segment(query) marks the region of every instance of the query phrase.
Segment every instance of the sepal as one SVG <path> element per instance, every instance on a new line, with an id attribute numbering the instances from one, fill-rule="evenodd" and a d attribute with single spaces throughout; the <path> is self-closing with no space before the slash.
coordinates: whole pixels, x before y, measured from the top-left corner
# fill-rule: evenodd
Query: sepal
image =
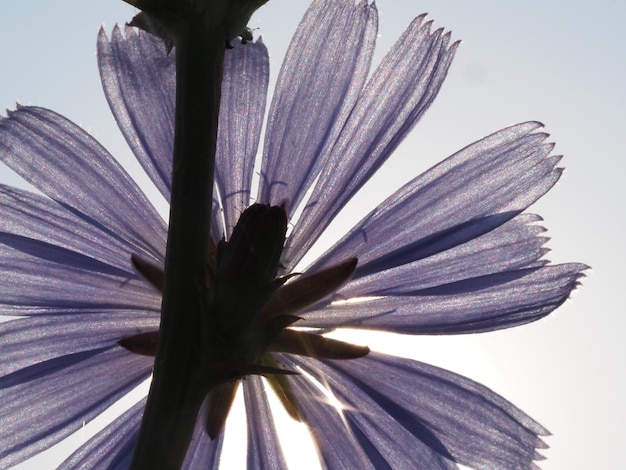
<path id="1" fill-rule="evenodd" d="M 205 430 L 207 434 L 212 440 L 218 437 L 224 426 L 225 422 L 233 403 L 240 381 L 236 380 L 218 385 L 207 394 L 205 412 Z"/>
<path id="2" fill-rule="evenodd" d="M 143 258 L 138 255 L 132 254 L 131 259 L 134 268 L 154 287 L 161 293 L 163 292 L 163 288 L 164 272 L 162 267 Z"/>
<path id="3" fill-rule="evenodd" d="M 316 334 L 289 329 L 284 329 L 273 340 L 268 347 L 268 352 L 281 352 L 323 359 L 356 359 L 366 356 L 371 350 L 366 346 L 360 346 L 329 338 Z"/>
<path id="4" fill-rule="evenodd" d="M 148 356 L 156 356 L 156 351 L 159 331 L 158 330 L 138 334 L 124 338 L 118 341 L 117 344 L 129 351 L 133 353 Z"/>
<path id="5" fill-rule="evenodd" d="M 239 36 L 246 40 L 250 40 L 251 31 L 247 25 L 253 13 L 269 0 L 127 0 L 123 0 L 127 3 L 143 11 L 133 19 L 131 24 L 154 34 L 166 40 L 166 46 L 170 41 L 169 50 L 188 26 L 201 23 L 206 30 L 222 35 L 226 44 L 231 40 Z"/>
<path id="6" fill-rule="evenodd" d="M 292 314 L 312 305 L 318 301 L 335 292 L 350 279 L 356 268 L 358 260 L 357 258 L 351 258 L 345 261 L 333 266 L 308 275 L 303 276 L 285 285 L 276 291 L 265 306 L 261 315 L 263 319 Z"/>

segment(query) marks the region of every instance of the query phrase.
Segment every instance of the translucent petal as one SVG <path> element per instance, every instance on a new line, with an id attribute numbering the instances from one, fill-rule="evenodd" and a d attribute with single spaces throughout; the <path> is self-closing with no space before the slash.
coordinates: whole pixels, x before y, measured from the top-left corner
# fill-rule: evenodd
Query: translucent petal
<path id="1" fill-rule="evenodd" d="M 3 315 L 16 315 L 50 313 L 69 313 L 83 310 L 90 312 L 116 309 L 121 310 L 136 309 L 142 311 L 160 312 L 160 294 L 137 274 L 127 272 L 105 264 L 83 255 L 49 244 L 0 232 L 0 258 L 3 268 L 3 281 L 0 285 L 0 310 Z"/>
<path id="2" fill-rule="evenodd" d="M 60 469 L 90 468 L 102 468 L 120 470 L 125 470 L 130 467 L 135 445 L 138 435 L 146 399 L 144 398 L 75 452 L 72 456 L 63 463 Z M 194 470 L 200 468 L 209 470 L 213 469 L 217 470 L 223 439 L 223 434 L 213 441 L 208 439 L 202 425 L 202 420 L 198 419 L 182 470 Z M 203 415 L 202 411 L 199 416 Z"/>
<path id="3" fill-rule="evenodd" d="M 350 327 L 380 330 L 409 334 L 453 334 L 489 331 L 515 326 L 535 321 L 545 316 L 562 304 L 578 284 L 578 280 L 587 266 L 573 263 L 503 272 L 454 282 L 439 286 L 417 290 L 396 296 L 387 296 L 360 302 L 335 303 L 320 310 L 302 314 L 307 327 Z"/>
<path id="4" fill-rule="evenodd" d="M 79 127 L 62 117 L 48 110 L 32 107 L 21 107 L 0 121 L 0 157 L 4 163 L 45 194 L 106 231 L 131 242 L 137 246 L 137 252 L 149 253 L 153 259 L 160 259 L 165 251 L 165 241 L 166 231 L 164 222 L 132 179 L 104 148 Z"/>
<path id="5" fill-rule="evenodd" d="M 247 468 L 252 469 L 266 468 L 279 470 L 287 468 L 279 441 L 272 415 L 260 376 L 249 376 L 243 383 L 244 395 L 248 428 Z"/>
<path id="6" fill-rule="evenodd" d="M 560 177 L 561 169 L 555 167 L 560 157 L 549 156 L 554 145 L 544 143 L 547 134 L 533 132 L 542 125 L 533 122 L 516 125 L 499 131 L 465 148 L 416 178 L 395 193 L 371 212 L 311 268 L 316 270 L 326 265 L 349 256 L 358 256 L 359 262 L 354 277 L 364 276 L 430 256 L 461 244 L 490 231 L 516 216 L 548 191 Z"/>
<path id="7" fill-rule="evenodd" d="M 145 397 L 116 419 L 102 431 L 90 439 L 59 466 L 57 470 L 92 469 L 123 470 L 129 469 L 132 458 L 146 401 Z"/>
<path id="8" fill-rule="evenodd" d="M 82 214 L 71 210 L 57 202 L 34 193 L 0 185 L 0 232 L 5 232 L 37 240 L 81 254 L 117 268 L 132 272 L 132 266 L 130 260 L 131 254 L 138 254 L 148 258 L 152 255 L 145 252 L 139 253 L 137 244 L 104 229 Z M 154 262 L 164 263 L 161 257 Z"/>
<path id="9" fill-rule="evenodd" d="M 536 449 L 546 447 L 539 436 L 548 434 L 545 429 L 513 405 L 484 386 L 451 372 L 411 360 L 374 353 L 361 359 L 352 361 L 337 361 L 324 364 L 307 359 L 302 362 L 304 368 L 319 380 L 327 384 L 342 405 L 344 415 L 351 418 L 369 440 L 379 446 L 393 458 L 406 458 L 400 454 L 406 452 L 405 448 L 390 450 L 383 447 L 378 439 L 384 439 L 385 435 L 401 435 L 406 430 L 432 450 L 459 463 L 475 468 L 531 468 L 533 460 L 542 458 Z M 409 464 L 419 449 L 405 463 L 393 468 L 431 468 Z"/>
<path id="10" fill-rule="evenodd" d="M 135 311 L 116 312 L 42 316 L 17 319 L 11 321 L 0 323 L 0 370 L 5 375 L 20 369 L 61 356 L 115 346 L 116 342 L 124 337 L 158 328 L 159 317 L 157 313 L 142 313 Z"/>
<path id="11" fill-rule="evenodd" d="M 369 420 L 369 428 L 358 422 L 359 415 L 343 412 L 338 409 L 337 395 L 328 389 L 326 378 L 317 373 L 317 362 L 291 360 L 287 355 L 280 355 L 280 360 L 284 361 L 289 368 L 299 363 L 306 372 L 314 375 L 319 384 L 326 388 L 327 393 L 322 392 L 319 387 L 313 384 L 306 375 L 290 377 L 297 400 L 298 408 L 314 437 L 324 468 L 387 469 L 405 468 L 436 469 L 451 469 L 456 468 L 452 463 L 425 445 L 406 430 L 375 413 L 375 408 L 371 407 L 372 413 L 365 412 L 364 416 Z"/>
<path id="12" fill-rule="evenodd" d="M 522 214 L 487 233 L 462 244 L 428 257 L 382 271 L 354 278 L 336 294 L 335 300 L 366 296 L 389 295 L 400 295 L 417 290 L 495 273 L 545 265 L 548 261 L 540 259 L 549 249 L 542 247 L 548 238 L 540 235 L 546 232 L 544 228 L 535 223 L 542 218 L 531 214 Z"/>
<path id="13" fill-rule="evenodd" d="M 322 0 L 313 2 L 305 14 L 291 43 L 279 75 L 268 119 L 258 202 L 276 204 L 287 203 L 290 216 L 329 156 L 329 150 L 341 131 L 360 93 L 368 73 L 373 53 L 377 28 L 377 12 L 375 7 L 364 2 Z"/>
<path id="14" fill-rule="evenodd" d="M 324 395 L 308 380 L 301 376 L 294 376 L 289 379 L 293 386 L 294 393 L 297 398 L 298 410 L 312 433 L 323 468 L 330 469 L 338 468 L 353 469 L 366 469 L 373 468 L 367 456 L 369 448 L 361 443 L 346 427 L 333 408 L 324 403 Z"/>
<path id="15" fill-rule="evenodd" d="M 149 376 L 152 366 L 152 358 L 130 354 L 118 346 L 111 349 L 87 351 L 54 359 L 11 373 L 0 378 L 0 402 L 4 404 L 0 410 L 0 437 L 3 447 L 0 451 L 0 465 L 4 468 L 12 466 L 49 447 L 80 428 L 84 422 L 91 420 Z"/>
<path id="16" fill-rule="evenodd" d="M 164 42 L 152 35 L 127 26 L 122 34 L 120 28 L 115 26 L 110 41 L 102 28 L 98 37 L 98 63 L 104 92 L 117 122 L 130 147 L 146 172 L 164 196 L 169 202 L 171 187 L 171 177 L 175 108 L 175 54 L 166 55 Z"/>
<path id="17" fill-rule="evenodd" d="M 215 180 L 221 197 L 226 223 L 226 233 L 221 235 L 228 237 L 235 225 L 241 213 L 249 204 L 252 175 L 264 117 L 269 77 L 269 59 L 266 46 L 260 41 L 243 44 L 233 40 L 232 49 L 226 49 L 221 101 L 215 172 Z"/>
<path id="18" fill-rule="evenodd" d="M 356 103 L 331 150 L 331 157 L 325 165 L 304 211 L 295 227 L 285 256 L 287 265 L 291 268 L 313 243 L 345 204 L 380 167 L 419 120 L 437 94 L 456 50 L 456 43 L 448 48 L 449 34 L 443 35 L 441 30 L 430 32 L 430 23 L 423 23 L 423 15 L 414 21 L 391 49 L 373 75 Z"/>

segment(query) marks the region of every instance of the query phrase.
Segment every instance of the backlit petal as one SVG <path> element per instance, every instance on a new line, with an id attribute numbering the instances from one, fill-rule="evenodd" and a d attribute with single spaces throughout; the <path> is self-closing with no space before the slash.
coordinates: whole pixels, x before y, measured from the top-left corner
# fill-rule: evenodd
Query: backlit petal
<path id="1" fill-rule="evenodd" d="M 295 227 L 285 255 L 287 265 L 292 268 L 345 204 L 380 167 L 419 120 L 437 94 L 452 60 L 457 44 L 448 47 L 449 34 L 443 34 L 442 30 L 430 31 L 431 24 L 423 22 L 424 16 L 420 16 L 411 24 L 387 54 L 368 82 L 331 150 L 331 156 L 326 164 L 301 217 Z"/>
<path id="2" fill-rule="evenodd" d="M 0 232 L 0 258 L 3 268 L 3 281 L 0 285 L 0 308 L 3 315 L 16 315 L 50 313 L 67 313 L 85 310 L 90 312 L 116 309 L 125 310 L 130 309 L 160 311 L 160 297 L 155 289 L 134 273 L 121 270 L 80 254 L 49 244 Z"/>
<path id="3" fill-rule="evenodd" d="M 489 331 L 515 326 L 535 321 L 545 316 L 561 305 L 568 298 L 587 266 L 575 263 L 503 272 L 405 293 L 401 296 L 385 296 L 373 300 L 332 304 L 320 310 L 304 314 L 302 324 L 311 327 L 351 327 L 390 331 L 407 334 L 453 334 Z"/>
<path id="4" fill-rule="evenodd" d="M 542 125 L 530 122 L 503 129 L 465 148 L 416 178 L 395 193 L 371 212 L 313 266 L 314 270 L 335 261 L 358 253 L 359 264 L 354 274 L 356 278 L 430 256 L 461 244 L 490 231 L 516 216 L 548 191 L 558 180 L 562 170 L 556 167 L 559 157 L 549 155 L 554 145 L 543 143 L 548 135 L 534 131 Z"/>
<path id="5" fill-rule="evenodd" d="M 549 433 L 545 429 L 513 405 L 486 387 L 454 373 L 415 361 L 376 353 L 372 353 L 364 358 L 353 361 L 341 361 L 322 364 L 307 359 L 302 362 L 305 369 L 328 386 L 343 405 L 343 414 L 353 420 L 363 433 L 379 446 L 378 437 L 385 428 L 391 435 L 400 435 L 406 430 L 430 449 L 461 464 L 477 468 L 531 468 L 533 460 L 542 459 L 536 449 L 546 448 L 540 437 Z M 408 468 L 417 456 L 414 451 L 403 465 L 392 465 L 393 468 Z M 390 456 L 386 459 L 402 457 L 403 448 L 392 451 L 382 448 Z"/>
<path id="6" fill-rule="evenodd" d="M 54 359 L 11 373 L 0 378 L 0 402 L 4 404 L 0 410 L 0 440 L 3 444 L 0 454 L 0 467 L 10 467 L 51 446 L 80 428 L 85 421 L 91 420 L 149 376 L 152 366 L 152 359 L 129 353 L 119 347 L 82 352 Z"/>
<path id="7" fill-rule="evenodd" d="M 125 312 L 90 313 L 82 314 L 34 316 L 0 323 L 0 371 L 5 375 L 29 366 L 65 355 L 69 355 L 89 350 L 114 347 L 117 341 L 121 338 L 158 327 L 159 315 L 155 313 L 139 315 L 135 310 Z"/>
<path id="8" fill-rule="evenodd" d="M 55 245 L 92 258 L 116 268 L 132 271 L 130 260 L 131 255 L 141 253 L 143 257 L 153 258 L 154 254 L 141 251 L 141 243 L 124 238 L 93 223 L 92 219 L 61 204 L 46 197 L 27 191 L 0 185 L 0 231 L 41 241 L 51 245 Z M 153 260 L 162 263 L 162 257 L 159 253 L 159 259 Z"/>
<path id="9" fill-rule="evenodd" d="M 264 116 L 269 76 L 269 59 L 266 46 L 260 41 L 243 44 L 238 41 L 233 41 L 232 48 L 227 50 L 225 54 L 224 73 L 221 99 L 215 171 L 215 181 L 220 193 L 226 224 L 225 233 L 218 235 L 229 237 L 240 215 L 250 202 L 250 187 Z"/>
<path id="10" fill-rule="evenodd" d="M 275 425 L 262 382 L 261 378 L 257 376 L 250 376 L 243 381 L 244 395 L 248 428 L 247 468 L 252 469 L 266 468 L 279 470 L 287 468 L 279 442 Z"/>
<path id="11" fill-rule="evenodd" d="M 329 150 L 341 131 L 358 97 L 369 70 L 372 57 L 377 29 L 377 10 L 366 2 L 319 0 L 312 3 L 305 15 L 291 43 L 279 75 L 268 118 L 258 202 L 276 204 L 288 203 L 288 212 L 290 216 L 329 156 Z"/>
<path id="12" fill-rule="evenodd" d="M 59 466 L 57 470 L 92 469 L 127 470 L 130 466 L 146 401 L 145 397 L 116 419 L 102 431 L 89 440 Z"/>
<path id="13" fill-rule="evenodd" d="M 348 403 L 334 393 L 334 387 L 329 389 L 330 384 L 318 373 L 318 365 L 324 367 L 321 363 L 310 361 L 303 362 L 292 360 L 286 355 L 279 356 L 290 368 L 299 363 L 306 372 L 312 374 L 318 382 L 317 386 L 305 375 L 289 377 L 289 381 L 293 382 L 299 410 L 304 417 L 314 437 L 324 468 L 352 468 L 377 470 L 381 469 L 414 468 L 440 470 L 455 469 L 455 465 L 422 442 L 405 429 L 388 418 L 381 416 L 375 406 L 370 406 L 371 414 L 364 406 L 354 411 L 362 410 L 362 414 L 348 413 L 336 407 Z M 318 386 L 326 388 L 326 393 L 322 392 Z M 359 392 L 355 390 L 358 398 Z"/>
<path id="14" fill-rule="evenodd" d="M 175 52 L 167 56 L 163 41 L 149 34 L 128 26 L 123 31 L 116 25 L 109 41 L 102 28 L 98 37 L 98 63 L 104 92 L 119 127 L 133 152 L 150 178 L 168 201 L 170 196 L 175 107 Z"/>
<path id="15" fill-rule="evenodd" d="M 89 218 L 93 224 L 117 236 L 136 243 L 139 252 L 149 253 L 154 259 L 159 259 L 164 252 L 166 231 L 164 223 L 144 194 L 120 165 L 95 139 L 70 121 L 51 111 L 34 107 L 22 107 L 0 120 L 0 159 L 27 181 L 48 196 L 78 213 L 83 218 Z"/>
<path id="16" fill-rule="evenodd" d="M 495 273 L 545 265 L 549 262 L 540 258 L 549 250 L 543 246 L 548 239 L 544 234 L 545 229 L 535 223 L 541 220 L 538 216 L 530 214 L 521 214 L 503 225 L 487 233 L 462 244 L 419 260 L 353 279 L 336 294 L 336 299 L 370 296 L 389 295 L 400 295 L 422 289 Z"/>

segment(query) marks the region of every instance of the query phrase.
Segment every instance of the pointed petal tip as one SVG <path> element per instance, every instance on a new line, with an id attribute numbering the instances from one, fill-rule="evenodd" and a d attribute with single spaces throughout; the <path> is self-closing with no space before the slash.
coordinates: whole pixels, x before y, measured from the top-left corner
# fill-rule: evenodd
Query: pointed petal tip
<path id="1" fill-rule="evenodd" d="M 117 23 L 113 26 L 112 33 L 114 35 L 119 35 L 119 37 L 123 37 L 124 31 L 123 33 L 122 28 L 119 23 Z M 125 31 L 129 29 L 130 29 L 130 25 L 127 23 L 125 24 L 124 25 L 124 29 Z"/>
<path id="2" fill-rule="evenodd" d="M 575 275 L 577 279 L 582 277 L 586 277 L 587 275 L 587 271 L 592 272 L 592 267 L 584 263 L 567 263 L 567 265 L 571 266 L 573 271 L 575 271 Z"/>
<path id="3" fill-rule="evenodd" d="M 446 48 L 450 41 L 451 40 L 452 32 L 450 31 L 443 32 L 443 28 L 441 28 L 442 30 L 443 35 L 442 38 L 443 43 L 443 47 Z"/>

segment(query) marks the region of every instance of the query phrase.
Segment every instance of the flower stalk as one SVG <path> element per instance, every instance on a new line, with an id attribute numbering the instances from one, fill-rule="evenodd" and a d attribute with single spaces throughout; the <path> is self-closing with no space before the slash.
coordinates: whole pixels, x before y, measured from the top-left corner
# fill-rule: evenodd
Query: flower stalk
<path id="1" fill-rule="evenodd" d="M 204 394 L 199 384 L 203 358 L 198 349 L 202 343 L 201 324 L 207 313 L 198 298 L 207 287 L 206 280 L 217 128 L 225 35 L 206 31 L 202 24 L 190 24 L 185 34 L 181 34 L 176 40 L 177 74 L 176 117 L 170 214 L 160 332 L 150 392 L 134 457 L 132 468 L 179 468 L 184 458 Z"/>
<path id="2" fill-rule="evenodd" d="M 128 2 L 144 10 L 144 14 L 173 40 L 176 50 L 176 114 L 169 229 L 165 265 L 161 322 L 151 387 L 132 463 L 132 469 L 176 469 L 181 467 L 192 435 L 199 409 L 206 394 L 219 380 L 212 375 L 210 363 L 213 355 L 207 340 L 209 334 L 207 321 L 209 304 L 205 301 L 209 287 L 208 262 L 214 171 L 221 86 L 225 45 L 243 20 L 244 27 L 252 11 L 248 12 L 255 1 L 236 2 L 235 11 L 228 11 L 227 2 L 204 2 L 204 8 L 184 8 L 184 2 L 157 2 Z M 240 9 L 246 14 L 236 16 Z"/>

